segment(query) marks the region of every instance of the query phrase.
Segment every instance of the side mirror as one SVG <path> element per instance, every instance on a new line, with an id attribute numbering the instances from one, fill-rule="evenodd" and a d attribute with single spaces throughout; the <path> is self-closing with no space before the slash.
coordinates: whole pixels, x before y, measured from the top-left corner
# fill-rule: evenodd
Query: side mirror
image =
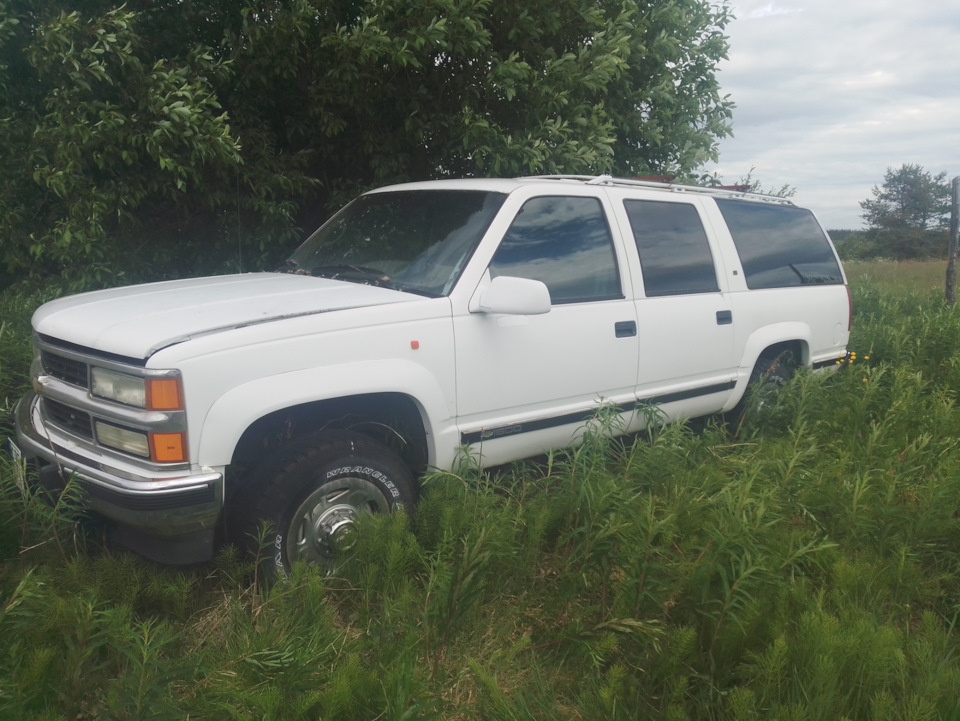
<path id="1" fill-rule="evenodd" d="M 548 288 L 543 282 L 531 279 L 505 276 L 500 276 L 493 279 L 488 287 L 482 291 L 479 300 L 479 310 L 484 313 L 514 315 L 531 315 L 548 313 L 552 306 Z"/>

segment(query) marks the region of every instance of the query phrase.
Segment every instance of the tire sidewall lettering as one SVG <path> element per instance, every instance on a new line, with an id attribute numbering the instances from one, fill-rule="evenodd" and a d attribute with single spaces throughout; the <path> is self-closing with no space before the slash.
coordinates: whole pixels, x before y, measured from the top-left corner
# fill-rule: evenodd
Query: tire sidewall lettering
<path id="1" fill-rule="evenodd" d="M 257 557 L 266 581 L 289 579 L 292 566 L 287 553 L 302 554 L 289 548 L 291 535 L 301 533 L 296 516 L 309 495 L 319 491 L 318 503 L 324 504 L 324 486 L 333 494 L 345 489 L 367 487 L 360 494 L 361 498 L 366 494 L 375 506 L 374 512 L 389 512 L 404 509 L 416 500 L 415 480 L 409 467 L 399 455 L 376 441 L 358 434 L 336 430 L 302 438 L 268 457 L 251 470 L 245 484 L 232 502 L 233 508 L 229 526 L 229 537 Z M 274 530 L 266 540 L 262 538 L 261 524 L 269 524 Z M 306 563 L 316 562 L 329 571 L 328 562 L 311 556 Z M 267 541 L 266 547 L 254 543 L 258 536 Z M 349 497 L 346 504 L 353 505 Z"/>
<path id="2" fill-rule="evenodd" d="M 284 538 L 282 534 L 276 534 L 274 539 L 273 560 L 274 569 L 280 579 L 288 580 L 288 573 L 284 562 L 282 549 Z"/>
<path id="3" fill-rule="evenodd" d="M 393 510 L 404 510 L 401 492 L 387 474 L 370 466 L 360 465 L 345 465 L 328 470 L 324 475 L 324 484 L 341 477 L 364 477 L 379 486 L 388 493 L 393 502 Z M 285 580 L 289 580 L 289 572 L 283 554 L 284 536 L 281 532 L 275 535 L 272 552 L 273 565 L 278 578 Z"/>
<path id="4" fill-rule="evenodd" d="M 337 478 L 347 476 L 358 476 L 366 478 L 376 483 L 389 492 L 390 496 L 395 499 L 400 498 L 401 494 L 399 490 L 386 474 L 381 471 L 369 466 L 359 465 L 345 465 L 328 470 L 325 475 L 325 481 L 328 482 Z"/>

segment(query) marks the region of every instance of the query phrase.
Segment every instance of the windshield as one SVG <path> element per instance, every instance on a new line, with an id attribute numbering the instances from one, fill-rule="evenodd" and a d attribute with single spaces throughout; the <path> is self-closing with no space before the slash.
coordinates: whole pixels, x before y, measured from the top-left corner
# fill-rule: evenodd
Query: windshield
<path id="1" fill-rule="evenodd" d="M 470 190 L 412 190 L 376 193 L 360 197 L 341 210 L 305 241 L 279 270 L 380 286 L 435 297 L 445 296 L 449 293 L 489 225 L 506 198 L 505 194 Z"/>

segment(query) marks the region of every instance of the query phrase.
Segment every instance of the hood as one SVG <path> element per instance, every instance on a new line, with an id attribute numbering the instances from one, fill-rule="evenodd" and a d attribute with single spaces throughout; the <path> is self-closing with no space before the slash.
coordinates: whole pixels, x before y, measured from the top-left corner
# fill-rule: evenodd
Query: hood
<path id="1" fill-rule="evenodd" d="M 420 296 L 377 287 L 307 276 L 276 273 L 255 273 L 173 281 L 111 289 L 62 298 L 41 306 L 33 316 L 33 329 L 43 335 L 125 357 L 145 359 L 162 348 L 199 336 L 244 326 L 300 316 L 383 304 L 421 300 Z"/>

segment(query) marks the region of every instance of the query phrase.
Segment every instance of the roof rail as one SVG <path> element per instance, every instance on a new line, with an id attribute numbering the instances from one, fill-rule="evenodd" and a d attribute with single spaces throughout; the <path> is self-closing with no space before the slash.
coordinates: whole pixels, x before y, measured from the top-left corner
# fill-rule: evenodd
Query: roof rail
<path id="1" fill-rule="evenodd" d="M 792 201 L 784 197 L 752 192 L 744 185 L 712 187 L 686 185 L 669 182 L 639 178 L 634 179 L 616 178 L 610 175 L 604 174 L 596 176 L 584 175 L 542 175 L 521 177 L 516 180 L 545 180 L 576 181 L 588 185 L 600 185 L 616 187 L 640 187 L 660 189 L 678 193 L 687 193 L 702 194 L 732 198 L 744 198 L 788 205 L 795 205 Z"/>

